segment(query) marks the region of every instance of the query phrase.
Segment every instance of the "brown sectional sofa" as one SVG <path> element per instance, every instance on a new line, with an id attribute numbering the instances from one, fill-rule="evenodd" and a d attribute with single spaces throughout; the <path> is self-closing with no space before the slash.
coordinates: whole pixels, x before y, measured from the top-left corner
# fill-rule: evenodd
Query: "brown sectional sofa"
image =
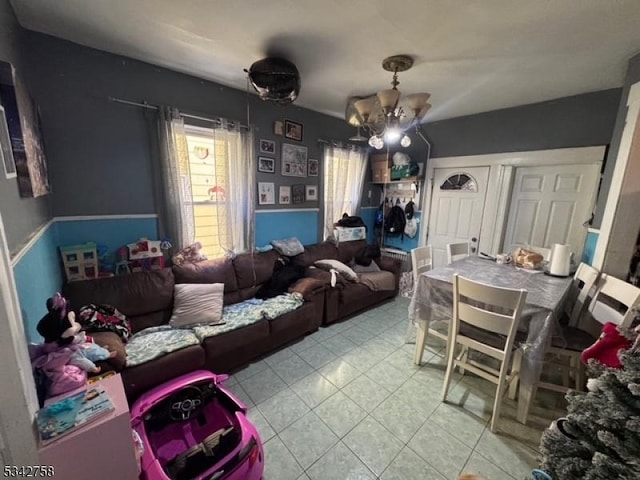
<path id="1" fill-rule="evenodd" d="M 393 273 L 395 277 L 395 289 L 386 291 L 372 291 L 365 286 L 358 283 L 340 282 L 333 288 L 329 287 L 330 273 L 316 269 L 307 268 L 307 276 L 322 280 L 327 286 L 325 293 L 325 303 L 322 324 L 327 325 L 340 321 L 379 304 L 396 296 L 399 289 L 401 266 L 401 261 L 388 257 L 380 257 L 376 261 L 381 269 Z M 338 260 L 348 265 L 360 249 L 367 245 L 365 240 L 354 241 L 341 243 L 337 246 L 332 243 L 326 242 L 305 247 L 304 252 L 292 258 L 293 263 L 307 267 L 311 267 L 316 260 L 331 259 Z"/>
<path id="2" fill-rule="evenodd" d="M 147 390 L 159 384 L 196 369 L 205 368 L 218 373 L 226 373 L 245 365 L 260 356 L 318 329 L 321 324 L 327 325 L 343 319 L 394 297 L 399 289 L 400 262 L 383 256 L 378 262 L 381 268 L 395 274 L 395 291 L 373 292 L 366 287 L 355 283 L 342 283 L 333 288 L 329 285 L 330 273 L 307 267 L 307 276 L 297 282 L 288 291 L 303 294 L 305 302 L 300 308 L 272 320 L 262 320 L 257 323 L 204 339 L 202 344 L 181 349 L 137 366 L 125 367 L 126 355 L 124 345 L 116 334 L 108 332 L 92 333 L 96 342 L 120 353 L 115 359 L 100 364 L 103 368 L 120 370 L 127 395 L 130 402 Z M 65 286 L 64 293 L 74 309 L 91 303 L 113 305 L 129 318 L 134 333 L 148 327 L 163 325 L 169 321 L 173 307 L 173 292 L 175 283 L 224 283 L 224 305 L 233 304 L 252 298 L 262 284 L 271 278 L 279 255 L 274 251 L 239 255 L 233 259 L 219 259 L 158 270 L 100 279 L 72 282 Z M 320 259 L 338 259 L 348 264 L 359 249 L 366 245 L 365 240 L 336 245 L 325 243 L 305 247 L 305 252 L 293 258 L 293 262 L 308 267 Z"/>

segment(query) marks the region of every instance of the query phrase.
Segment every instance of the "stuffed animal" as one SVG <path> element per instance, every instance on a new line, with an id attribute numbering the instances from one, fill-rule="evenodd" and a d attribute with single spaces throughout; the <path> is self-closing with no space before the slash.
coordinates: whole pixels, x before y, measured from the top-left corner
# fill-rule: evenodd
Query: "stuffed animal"
<path id="1" fill-rule="evenodd" d="M 37 326 L 38 332 L 44 337 L 45 343 L 34 347 L 31 352 L 33 366 L 42 370 L 51 382 L 48 396 L 61 394 L 85 385 L 87 378 L 87 372 L 97 373 L 101 370 L 92 362 L 114 357 L 116 353 L 107 350 L 89 341 L 85 333 L 80 331 L 81 327 L 75 320 L 75 313 L 68 310 L 67 300 L 57 293 L 47 300 L 48 313 L 41 319 Z"/>
<path id="2" fill-rule="evenodd" d="M 202 245 L 200 242 L 196 242 L 181 250 L 175 255 L 171 258 L 174 265 L 181 265 L 188 262 L 191 263 L 196 263 L 202 261 L 207 260 L 206 256 L 199 251 L 202 249 Z"/>

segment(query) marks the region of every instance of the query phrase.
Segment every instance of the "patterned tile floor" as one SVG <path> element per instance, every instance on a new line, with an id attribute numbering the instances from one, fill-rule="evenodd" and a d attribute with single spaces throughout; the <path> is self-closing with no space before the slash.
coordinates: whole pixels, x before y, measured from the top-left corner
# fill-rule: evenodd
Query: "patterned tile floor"
<path id="1" fill-rule="evenodd" d="M 407 322 L 408 299 L 399 298 L 344 322 L 320 330 L 254 363 L 231 376 L 227 386 L 250 406 L 249 415 L 260 432 L 264 444 L 266 460 L 265 480 L 340 480 L 344 479 L 453 480 L 462 472 L 483 474 L 488 480 L 523 480 L 537 463 L 537 448 L 541 432 L 553 418 L 562 415 L 562 397 L 550 392 L 539 392 L 528 426 L 515 422 L 516 404 L 506 399 L 498 433 L 492 434 L 488 428 L 495 388 L 492 384 L 472 375 L 455 375 L 447 404 L 440 401 L 444 369 L 443 344 L 436 341 L 426 349 L 422 366 L 415 366 L 412 361 L 413 345 L 404 344 Z"/>

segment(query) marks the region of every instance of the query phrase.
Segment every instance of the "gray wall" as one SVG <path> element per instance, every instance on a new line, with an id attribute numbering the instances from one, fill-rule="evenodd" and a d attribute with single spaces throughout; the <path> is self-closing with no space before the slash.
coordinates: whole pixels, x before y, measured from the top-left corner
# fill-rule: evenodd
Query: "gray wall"
<path id="1" fill-rule="evenodd" d="M 443 157 L 536 150 L 604 145 L 612 144 L 612 135 L 618 112 L 622 90 L 618 88 L 589 93 L 532 104 L 446 120 L 425 125 L 425 130 L 433 145 L 432 157 Z M 600 218 L 605 205 L 610 178 L 605 175 L 598 198 L 595 211 L 595 220 Z M 610 150 L 606 162 L 607 171 L 612 170 L 615 157 Z"/>
<path id="2" fill-rule="evenodd" d="M 51 195 L 35 198 L 20 198 L 16 178 L 6 179 L 3 169 L 0 165 L 0 209 L 6 232 L 9 248 L 12 254 L 15 254 L 33 232 L 51 218 Z M 7 0 L 0 0 L 0 60 L 12 63 L 30 90 L 31 88 L 30 78 L 26 75 L 23 60 L 25 55 L 21 48 L 25 32 L 17 23 L 14 13 Z"/>
<path id="3" fill-rule="evenodd" d="M 27 37 L 29 72 L 34 80 L 34 91 L 41 108 L 53 188 L 53 207 L 55 216 L 153 213 L 157 211 L 151 180 L 154 154 L 148 131 L 154 117 L 142 109 L 109 102 L 108 96 L 174 106 L 186 112 L 227 118 L 246 122 L 247 93 L 138 61 L 85 47 L 29 30 Z M 295 183 L 318 184 L 320 177 L 280 177 L 280 151 L 283 141 L 294 143 L 274 134 L 274 121 L 288 119 L 304 124 L 303 143 L 309 150 L 309 158 L 321 159 L 321 149 L 317 138 L 344 139 L 356 133 L 345 121 L 291 105 L 284 107 L 262 101 L 252 93 L 249 97 L 252 124 L 256 125 L 256 157 L 258 153 L 257 143 L 260 138 L 276 140 L 276 174 L 257 173 L 257 181 L 275 181 L 276 187 Z M 320 200 L 299 205 L 303 207 L 320 207 Z M 277 204 L 263 208 L 280 208 Z"/>

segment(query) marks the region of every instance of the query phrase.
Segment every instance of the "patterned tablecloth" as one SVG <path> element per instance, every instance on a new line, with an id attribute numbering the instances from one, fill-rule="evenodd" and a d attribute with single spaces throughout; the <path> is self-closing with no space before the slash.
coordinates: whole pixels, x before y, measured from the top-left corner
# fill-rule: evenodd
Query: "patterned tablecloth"
<path id="1" fill-rule="evenodd" d="M 547 348 L 556 329 L 556 323 L 562 310 L 572 279 L 552 277 L 539 272 L 532 272 L 517 268 L 511 265 L 499 265 L 492 261 L 474 255 L 445 266 L 439 267 L 420 275 L 409 308 L 410 331 L 415 331 L 415 325 L 421 321 L 425 326 L 437 327 L 438 322 L 449 322 L 452 315 L 452 280 L 454 273 L 476 281 L 500 287 L 523 288 L 528 291 L 526 305 L 520 323 L 519 329 L 527 332 L 526 341 L 521 347 L 524 353 L 521 377 L 521 388 L 532 396 L 534 392 L 532 387 L 538 380 Z M 521 395 L 520 399 L 530 403 L 531 398 L 525 399 Z M 523 415 L 519 404 L 519 417 Z M 525 408 L 528 414 L 528 404 Z"/>

